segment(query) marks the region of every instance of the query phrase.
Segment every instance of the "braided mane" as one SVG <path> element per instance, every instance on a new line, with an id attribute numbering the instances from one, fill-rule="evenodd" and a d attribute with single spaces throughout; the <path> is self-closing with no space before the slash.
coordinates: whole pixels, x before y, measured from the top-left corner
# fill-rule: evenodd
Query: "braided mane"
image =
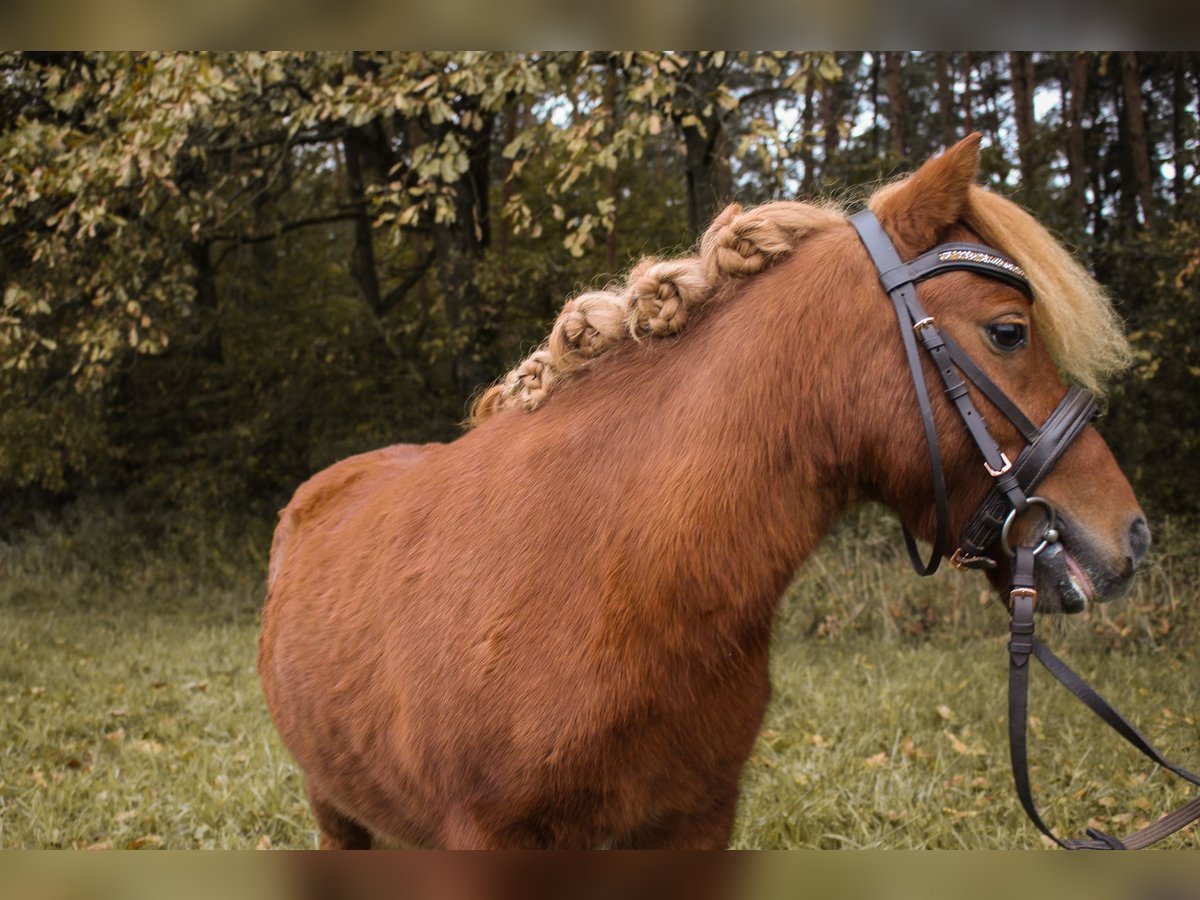
<path id="1" fill-rule="evenodd" d="M 676 334 L 705 307 L 719 287 L 730 280 L 755 274 L 789 253 L 800 239 L 818 229 L 844 219 L 842 210 L 832 205 L 781 201 L 747 210 L 734 203 L 719 213 L 701 239 L 697 255 L 667 260 L 646 257 L 631 270 L 623 284 L 615 289 L 586 292 L 567 301 L 543 344 L 485 392 L 473 404 L 470 424 L 477 424 L 495 413 L 511 408 L 535 410 L 557 385 L 615 346 L 629 340 L 653 339 Z"/>
<path id="2" fill-rule="evenodd" d="M 626 341 L 659 338 L 676 334 L 700 312 L 726 282 L 758 273 L 787 255 L 804 236 L 845 219 L 843 210 L 835 204 L 776 201 L 746 210 L 736 203 L 724 208 L 700 239 L 698 254 L 667 260 L 648 257 L 637 264 L 618 288 L 583 293 L 565 302 L 545 342 L 475 400 L 470 413 L 472 426 L 505 409 L 535 410 L 556 387 L 612 348 Z M 1130 353 L 1121 322 L 1106 292 L 1044 227 L 1012 201 L 977 186 L 970 187 L 963 220 L 987 243 L 1018 261 L 1027 272 L 1037 299 L 1033 314 L 1050 351 L 1066 376 L 1101 394 L 1104 380 L 1129 365 Z M 891 185 L 873 194 L 870 205 L 896 186 Z"/>

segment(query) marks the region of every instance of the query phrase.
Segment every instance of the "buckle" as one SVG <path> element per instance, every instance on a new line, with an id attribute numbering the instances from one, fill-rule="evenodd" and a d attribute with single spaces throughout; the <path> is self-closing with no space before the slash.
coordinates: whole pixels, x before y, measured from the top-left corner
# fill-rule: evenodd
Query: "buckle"
<path id="1" fill-rule="evenodd" d="M 1009 624 L 1010 638 L 1008 649 L 1014 665 L 1024 666 L 1033 650 L 1033 637 L 1034 629 L 1033 614 L 1037 606 L 1037 592 L 1034 588 L 1014 587 L 1009 593 L 1009 607 L 1012 618 Z M 1018 610 L 1016 601 L 1026 597 L 1029 601 L 1028 606 Z"/>
<path id="2" fill-rule="evenodd" d="M 929 327 L 933 327 L 935 323 L 935 317 L 931 316 L 927 316 L 914 324 L 913 329 L 914 333 L 919 336 L 922 329 Z"/>
<path id="3" fill-rule="evenodd" d="M 985 459 L 984 464 L 985 468 L 990 475 L 995 478 L 1003 475 L 1009 472 L 1012 468 L 1012 463 L 1002 451 L 1000 455 L 1003 464 L 1002 468 L 998 470 L 994 469 Z"/>
<path id="4" fill-rule="evenodd" d="M 1031 599 L 1036 607 L 1037 595 L 1037 590 L 1032 588 L 1020 587 L 1010 589 L 1009 597 L 1010 605 L 1017 597 L 1027 597 Z"/>

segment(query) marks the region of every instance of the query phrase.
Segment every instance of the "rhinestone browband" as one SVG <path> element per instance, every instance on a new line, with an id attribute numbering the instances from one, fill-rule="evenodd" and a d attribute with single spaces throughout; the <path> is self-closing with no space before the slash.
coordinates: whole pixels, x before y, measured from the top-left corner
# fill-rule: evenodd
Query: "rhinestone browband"
<path id="1" fill-rule="evenodd" d="M 945 262 L 964 261 L 984 264 L 1000 268 L 1024 279 L 1028 278 L 1027 274 L 1022 267 L 1008 259 L 979 251 L 955 249 L 938 252 L 938 261 Z"/>

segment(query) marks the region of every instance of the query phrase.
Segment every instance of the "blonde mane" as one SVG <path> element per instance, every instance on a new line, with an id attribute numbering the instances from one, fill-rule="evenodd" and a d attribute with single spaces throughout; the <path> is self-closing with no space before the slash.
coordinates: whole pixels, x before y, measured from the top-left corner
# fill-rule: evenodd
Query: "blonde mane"
<path id="1" fill-rule="evenodd" d="M 804 236 L 844 219 L 844 211 L 837 205 L 780 201 L 745 210 L 735 203 L 720 212 L 700 240 L 698 254 L 668 260 L 646 257 L 630 271 L 624 283 L 613 289 L 587 292 L 566 301 L 546 341 L 474 401 L 469 419 L 472 426 L 509 407 L 534 411 L 557 386 L 614 346 L 626 341 L 675 335 L 710 301 L 727 281 L 755 274 L 787 255 Z M 1101 393 L 1104 379 L 1128 366 L 1131 354 L 1118 316 L 1106 292 L 1044 227 L 1012 201 L 977 186 L 970 187 L 962 219 L 986 243 L 1016 260 L 1026 270 L 1035 295 L 1034 318 L 1050 352 L 1065 375 L 1096 393 Z M 870 205 L 884 192 L 876 191 Z"/>
<path id="2" fill-rule="evenodd" d="M 1065 376 L 1097 394 L 1103 394 L 1105 380 L 1128 367 L 1133 357 L 1122 323 L 1106 291 L 1056 239 L 1035 218 L 1008 199 L 977 186 L 970 187 L 962 221 L 987 243 L 1019 262 L 1027 274 L 1037 300 L 1033 305 L 1033 318 L 1051 354 Z"/>

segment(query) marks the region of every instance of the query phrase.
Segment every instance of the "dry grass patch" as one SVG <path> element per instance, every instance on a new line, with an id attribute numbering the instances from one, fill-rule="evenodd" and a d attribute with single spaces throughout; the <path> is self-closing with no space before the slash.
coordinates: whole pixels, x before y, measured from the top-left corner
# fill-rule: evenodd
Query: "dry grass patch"
<path id="1" fill-rule="evenodd" d="M 128 517 L 93 512 L 70 527 L 48 528 L 0 551 L 0 847 L 200 848 L 313 847 L 317 839 L 299 774 L 268 719 L 254 669 L 266 528 L 199 536 L 132 526 Z M 782 608 L 773 663 L 775 698 L 744 781 L 735 847 L 1033 847 L 1041 841 L 1024 819 L 1010 784 L 1004 728 L 1005 690 L 1004 615 L 976 578 L 950 573 L 922 582 L 896 552 L 892 526 L 868 512 L 841 526 L 806 570 Z M 1048 640 L 1171 754 L 1193 769 L 1200 764 L 1200 668 L 1193 653 L 1200 631 L 1194 602 L 1200 583 L 1190 540 L 1160 533 L 1160 551 L 1139 595 L 1115 608 L 1052 626 Z M 1175 779 L 1152 771 L 1037 669 L 1033 691 L 1032 772 L 1047 820 L 1078 835 L 1087 822 L 1119 833 L 1193 795 Z M 1195 833 L 1170 845 L 1197 846 Z"/>

